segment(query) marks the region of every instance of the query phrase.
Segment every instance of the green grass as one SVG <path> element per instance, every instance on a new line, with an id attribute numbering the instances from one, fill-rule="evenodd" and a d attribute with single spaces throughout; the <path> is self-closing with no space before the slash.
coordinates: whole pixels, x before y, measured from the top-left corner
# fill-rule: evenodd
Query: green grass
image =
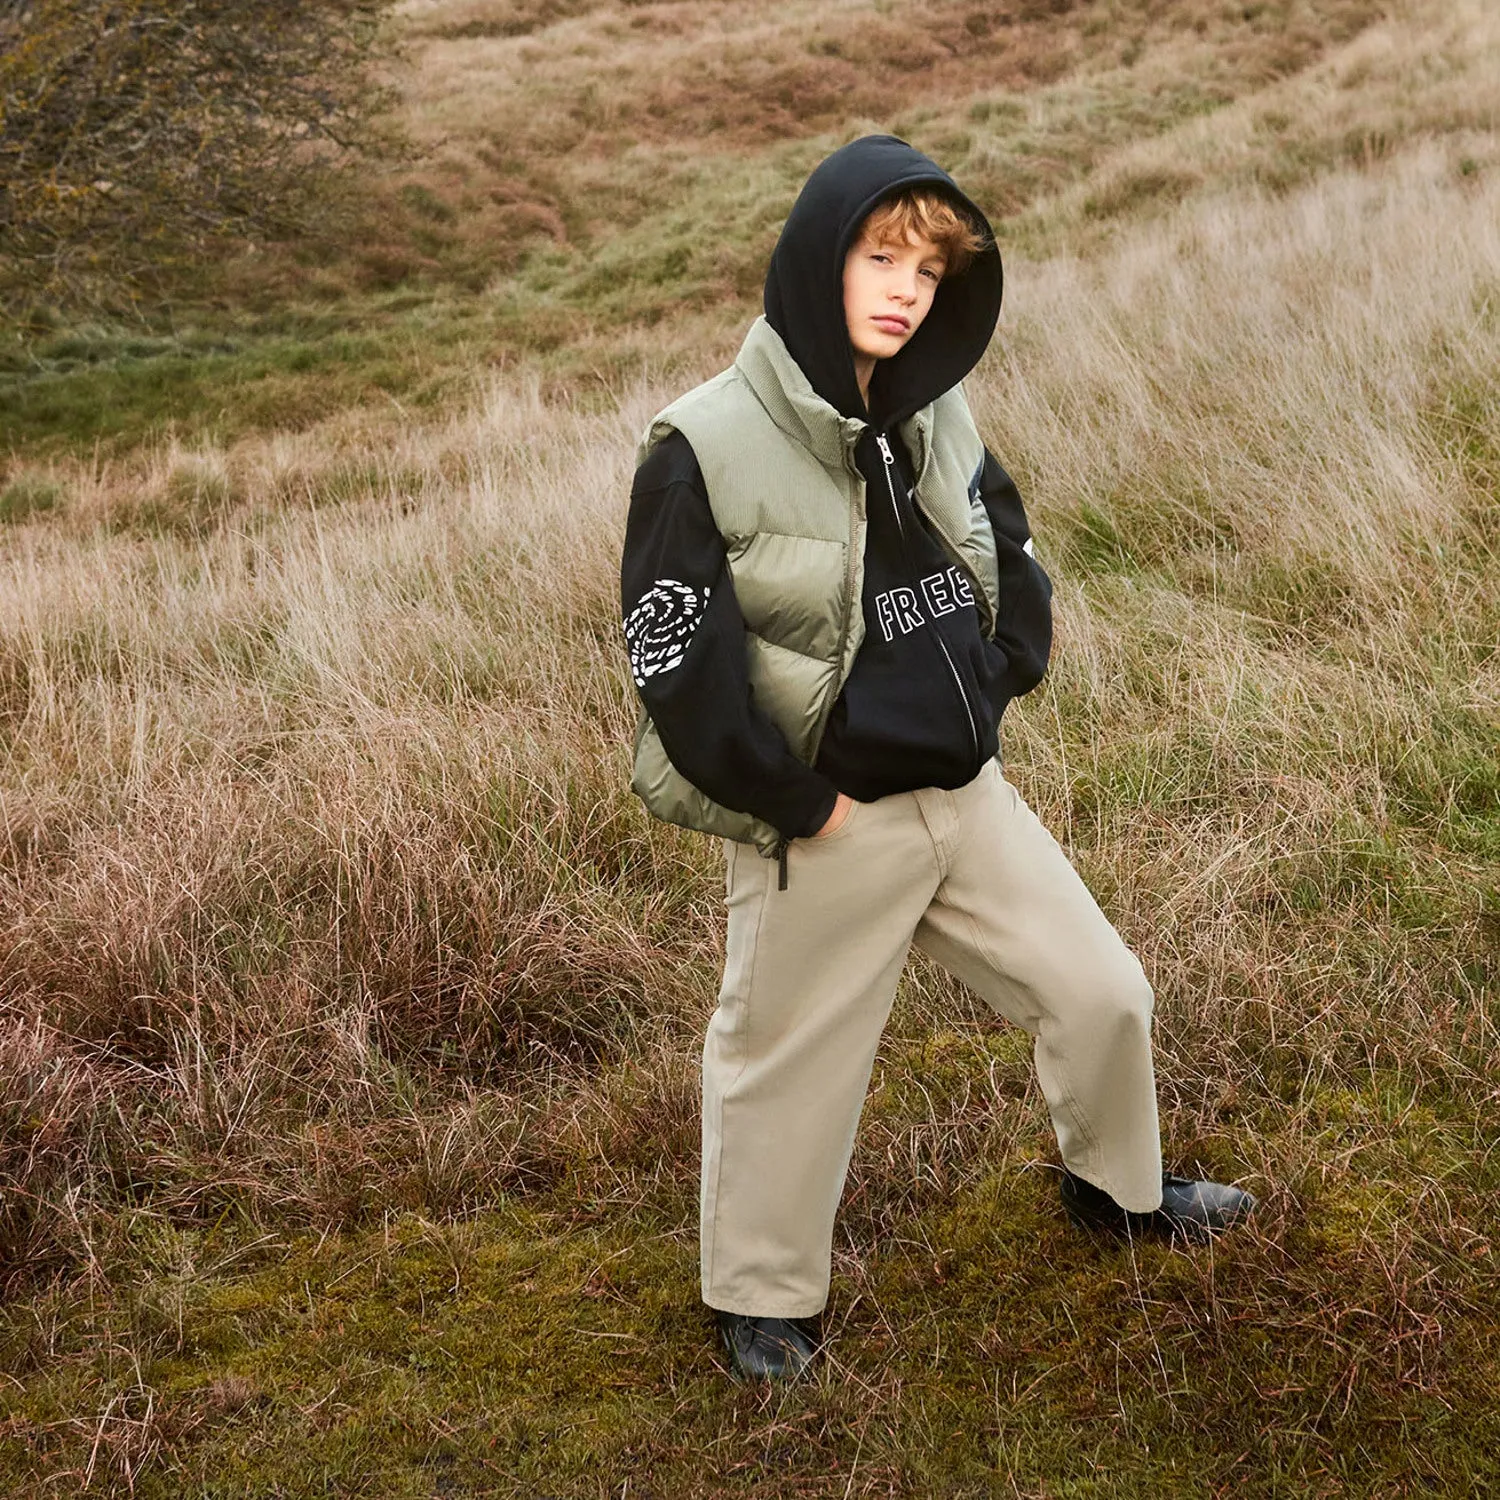
<path id="1" fill-rule="evenodd" d="M 566 1187 L 453 1222 L 400 1213 L 369 1229 L 270 1247 L 224 1229 L 170 1230 L 144 1220 L 134 1285 L 109 1299 L 60 1289 L 5 1325 L 6 1363 L 25 1383 L 5 1394 L 0 1460 L 11 1476 L 84 1474 L 152 1496 L 741 1494 L 985 1496 L 1008 1492 L 1065 1496 L 1481 1493 L 1500 1480 L 1488 1383 L 1495 1357 L 1489 1243 L 1442 1220 L 1413 1225 L 1413 1183 L 1457 1213 L 1477 1209 L 1500 1183 L 1466 1171 L 1480 1125 L 1460 1109 L 1418 1104 L 1412 1079 L 1379 1073 L 1361 1089 L 1320 1087 L 1299 1099 L 1301 1167 L 1277 1186 L 1274 1235 L 1242 1234 L 1213 1248 L 1128 1247 L 1079 1235 L 1060 1219 L 1046 1170 L 1028 1170 L 1024 1152 L 956 1182 L 916 1181 L 897 1240 L 839 1244 L 841 1280 L 823 1375 L 784 1393 L 732 1387 L 696 1300 L 693 1185 L 676 1178 L 623 1205 L 597 1193 L 616 1161 L 580 1156 Z M 867 1134 L 908 1127 L 982 1064 L 992 1042 L 942 1031 L 892 1049 L 876 1082 Z M 1241 1116 L 1206 1160 L 1226 1164 L 1276 1118 Z M 1017 1145 L 1044 1147 L 1033 1106 Z M 1022 1082 L 1026 1067 L 1003 1043 L 996 1061 Z M 861 1177 L 857 1166 L 848 1217 L 858 1235 Z M 1453 1421 L 1456 1400 L 1476 1403 L 1463 1424 Z"/>
<path id="2" fill-rule="evenodd" d="M 55 508 L 63 496 L 63 489 L 59 484 L 34 476 L 22 475 L 0 489 L 0 524 L 22 521 L 35 516 L 44 515 Z"/>
<path id="3" fill-rule="evenodd" d="M 218 327 L 158 336 L 94 324 L 78 331 L 13 342 L 0 364 L 0 399 L 5 411 L 3 436 L 12 454 L 31 458 L 62 453 L 127 451 L 170 430 L 185 438 L 226 443 L 249 433 L 275 428 L 299 429 L 352 406 L 385 399 L 428 411 L 456 389 L 473 334 L 457 317 L 389 314 L 374 301 L 329 315 L 307 307 L 269 319 L 220 316 Z"/>

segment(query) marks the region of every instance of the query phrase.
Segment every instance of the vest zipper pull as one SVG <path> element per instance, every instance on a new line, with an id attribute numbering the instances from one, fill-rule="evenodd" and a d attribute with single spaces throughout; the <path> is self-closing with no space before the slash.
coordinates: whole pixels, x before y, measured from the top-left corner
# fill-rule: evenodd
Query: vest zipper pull
<path id="1" fill-rule="evenodd" d="M 789 840 L 783 838 L 777 845 L 775 850 L 778 866 L 778 891 L 786 891 L 789 885 L 788 868 L 788 854 Z"/>

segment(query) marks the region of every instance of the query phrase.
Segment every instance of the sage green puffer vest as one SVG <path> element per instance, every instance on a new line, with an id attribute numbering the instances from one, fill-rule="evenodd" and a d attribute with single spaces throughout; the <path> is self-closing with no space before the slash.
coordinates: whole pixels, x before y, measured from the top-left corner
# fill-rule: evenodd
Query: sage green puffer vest
<path id="1" fill-rule="evenodd" d="M 732 367 L 676 400 L 653 420 L 639 449 L 639 460 L 674 429 L 688 438 L 702 471 L 713 517 L 724 540 L 736 598 L 746 624 L 749 674 L 756 704 L 778 726 L 795 756 L 812 765 L 827 721 L 863 640 L 862 585 L 865 535 L 865 483 L 852 452 L 867 423 L 845 418 L 816 394 L 780 338 L 762 316 L 753 324 Z M 998 608 L 998 574 L 992 530 L 976 489 L 985 451 L 960 388 L 954 388 L 899 426 L 916 473 L 916 500 L 951 559 L 971 577 L 985 635 L 992 634 Z M 652 813 L 666 821 L 775 851 L 782 837 L 773 826 L 710 800 L 674 769 L 650 720 L 643 712 L 637 731 L 633 789 Z"/>

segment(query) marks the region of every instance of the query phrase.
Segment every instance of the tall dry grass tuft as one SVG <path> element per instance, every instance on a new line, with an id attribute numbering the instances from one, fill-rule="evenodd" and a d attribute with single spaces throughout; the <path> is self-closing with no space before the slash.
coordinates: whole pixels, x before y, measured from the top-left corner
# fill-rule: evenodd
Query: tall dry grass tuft
<path id="1" fill-rule="evenodd" d="M 618 649 L 614 572 L 633 438 L 664 391 L 636 390 L 601 413 L 547 400 L 526 384 L 497 383 L 450 423 L 422 431 L 366 416 L 222 450 L 163 447 L 147 461 L 70 474 L 67 506 L 12 529 L 3 601 L 8 760 L 1 967 L 8 1014 L 57 1059 L 48 1191 L 24 1193 L 26 1254 L 84 1256 L 86 1218 L 126 1199 L 173 1213 L 357 1217 L 384 1198 L 460 1209 L 509 1184 L 553 1181 L 567 1157 L 554 1101 L 609 1112 L 611 1059 L 642 1058 L 674 1098 L 715 977 L 711 850 L 649 826 L 623 789 L 633 708 Z M 1181 1150 L 1296 1190 L 1314 1169 L 1284 1132 L 1245 1136 L 1245 1119 L 1372 1076 L 1466 1088 L 1494 1030 L 1479 883 L 1492 868 L 1495 593 L 1474 454 L 1495 441 L 1492 416 L 1458 417 L 1500 369 L 1493 300 L 1500 264 L 1495 172 L 1463 170 L 1479 143 L 1417 148 L 1291 196 L 1208 200 L 1128 236 L 1097 262 L 1011 263 L 1011 309 L 998 352 L 971 384 L 980 422 L 1021 478 L 1058 591 L 1061 643 L 1049 684 L 1009 722 L 1011 772 L 1074 851 L 1159 983 L 1164 1085 Z M 107 1083 L 137 1102 L 103 1145 L 94 1103 Z M 415 1143 L 428 1166 L 394 1186 L 389 1163 Z M 21 1122 L 8 1160 L 36 1166 Z M 650 1102 L 637 1092 L 627 1112 L 644 1129 Z M 670 1138 L 691 1142 L 687 1103 Z"/>
<path id="2" fill-rule="evenodd" d="M 356 1206 L 363 1164 L 326 1167 L 314 1138 L 359 1161 L 358 1130 L 389 1134 L 391 1113 L 430 1136 L 435 1115 L 486 1140 L 519 1126 L 486 1118 L 467 1090 L 523 1069 L 529 1079 L 615 1057 L 701 997 L 707 933 L 683 915 L 685 857 L 652 837 L 619 786 L 632 717 L 617 651 L 612 574 L 632 433 L 645 407 L 604 419 L 544 404 L 532 388 L 497 386 L 445 430 L 404 436 L 362 427 L 190 457 L 168 448 L 141 472 L 81 486 L 62 529 L 17 535 L 7 582 L 7 674 L 12 683 L 0 968 L 8 1013 L 44 1023 L 78 1068 L 125 1068 L 143 1116 L 125 1154 L 130 1192 L 180 1212 L 216 1214 L 232 1199 L 319 1215 L 328 1187 Z M 185 469 L 222 477 L 209 528 L 158 530 L 151 499 L 171 492 Z M 78 1253 L 76 1226 L 43 1193 L 33 1216 Z M 481 1197 L 508 1176 L 499 1156 L 482 1173 Z M 112 481 L 120 506 L 107 519 L 95 504 Z"/>

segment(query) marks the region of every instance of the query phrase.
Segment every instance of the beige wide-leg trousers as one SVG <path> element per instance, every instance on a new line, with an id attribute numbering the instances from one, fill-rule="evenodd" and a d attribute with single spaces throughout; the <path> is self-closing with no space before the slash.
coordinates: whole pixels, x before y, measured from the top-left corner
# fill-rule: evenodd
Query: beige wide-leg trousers
<path id="1" fill-rule="evenodd" d="M 1161 1201 L 1161 1156 L 1149 1033 L 1153 994 L 1141 968 L 1054 841 L 992 761 L 974 781 L 956 791 L 923 790 L 856 805 L 835 834 L 790 845 L 788 890 L 778 890 L 778 866 L 748 845 L 727 842 L 728 935 L 725 976 L 704 1047 L 701 1212 L 701 1296 L 714 1309 L 764 1316 L 804 1317 L 822 1310 L 828 1295 L 833 1224 L 878 1043 L 912 941 L 980 995 L 995 1011 L 1034 1035 L 1036 1068 L 1066 1166 L 1133 1211 L 1150 1211 Z"/>

